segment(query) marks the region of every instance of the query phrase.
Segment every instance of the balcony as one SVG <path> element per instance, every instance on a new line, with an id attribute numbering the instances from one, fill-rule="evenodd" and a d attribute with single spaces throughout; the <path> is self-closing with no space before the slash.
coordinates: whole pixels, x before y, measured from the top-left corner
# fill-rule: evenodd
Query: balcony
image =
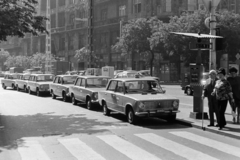
<path id="1" fill-rule="evenodd" d="M 123 21 L 127 21 L 127 16 L 122 16 L 124 17 L 119 17 L 103 20 L 99 21 L 95 21 L 93 22 L 94 24 L 92 25 L 97 26 L 101 26 L 105 25 L 114 24 L 120 23 L 121 19 Z"/>
<path id="2" fill-rule="evenodd" d="M 71 24 L 66 26 L 66 30 L 70 30 L 74 29 L 74 24 Z"/>

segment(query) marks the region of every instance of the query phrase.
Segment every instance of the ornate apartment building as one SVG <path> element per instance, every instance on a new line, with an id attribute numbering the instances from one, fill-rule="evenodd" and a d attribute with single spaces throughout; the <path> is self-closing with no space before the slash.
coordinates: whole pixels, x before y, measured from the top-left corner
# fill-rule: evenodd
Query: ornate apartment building
<path id="1" fill-rule="evenodd" d="M 201 0 L 50 0 L 51 16 L 51 53 L 61 59 L 72 63 L 72 68 L 76 70 L 81 70 L 86 68 L 87 64 L 86 60 L 79 61 L 74 58 L 75 51 L 88 46 L 91 38 L 92 48 L 93 52 L 97 55 L 98 59 L 96 66 L 101 67 L 107 65 L 115 66 L 115 69 L 126 69 L 132 66 L 129 60 L 112 50 L 111 46 L 115 44 L 120 34 L 120 30 L 122 22 L 138 18 L 156 16 L 164 22 L 168 22 L 170 16 L 179 15 L 183 12 L 189 12 L 199 9 L 205 9 Z M 9 41 L 1 43 L 0 47 L 8 50 L 11 54 L 20 55 L 31 55 L 37 52 L 45 53 L 46 47 L 46 35 L 35 36 L 27 35 L 23 38 L 9 38 Z M 167 61 L 163 61 L 162 66 L 158 69 L 161 77 L 167 80 L 179 80 L 181 72 L 181 65 L 179 60 L 171 60 Z M 222 0 L 218 7 L 222 9 L 226 8 L 240 14 L 240 0 Z M 139 70 L 143 69 L 147 69 L 144 64 L 144 60 L 140 57 L 134 57 L 133 65 L 133 69 Z M 39 0 L 39 4 L 37 10 L 37 14 L 46 15 L 47 4 L 47 0 Z M 89 37 L 89 21 L 90 17 L 92 18 L 91 28 L 92 30 L 92 37 Z M 92 17 L 89 11 L 90 6 L 88 2 L 92 1 Z"/>

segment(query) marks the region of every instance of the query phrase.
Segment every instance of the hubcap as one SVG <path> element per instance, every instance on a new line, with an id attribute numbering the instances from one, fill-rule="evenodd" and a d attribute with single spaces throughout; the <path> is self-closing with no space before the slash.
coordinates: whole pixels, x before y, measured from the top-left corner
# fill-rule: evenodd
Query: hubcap
<path id="1" fill-rule="evenodd" d="M 133 114 L 130 110 L 128 116 L 129 122 L 132 122 L 133 118 Z"/>
<path id="2" fill-rule="evenodd" d="M 191 92 L 191 91 L 188 87 L 187 92 L 190 96 Z"/>
<path id="3" fill-rule="evenodd" d="M 75 99 L 73 95 L 72 100 L 73 105 L 75 103 Z"/>

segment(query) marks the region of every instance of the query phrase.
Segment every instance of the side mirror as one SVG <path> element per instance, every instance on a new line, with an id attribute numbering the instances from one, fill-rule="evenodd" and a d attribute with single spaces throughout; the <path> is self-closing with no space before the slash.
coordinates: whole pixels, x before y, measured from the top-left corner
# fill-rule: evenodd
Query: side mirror
<path id="1" fill-rule="evenodd" d="M 167 93 L 166 92 L 166 90 L 163 90 L 163 94 Z"/>

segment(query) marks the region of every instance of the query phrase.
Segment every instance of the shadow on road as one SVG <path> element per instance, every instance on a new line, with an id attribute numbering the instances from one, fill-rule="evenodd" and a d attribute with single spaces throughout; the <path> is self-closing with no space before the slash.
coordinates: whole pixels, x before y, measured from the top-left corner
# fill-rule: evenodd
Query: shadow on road
<path id="1" fill-rule="evenodd" d="M 108 127 L 113 126 L 120 126 L 124 124 L 117 122 L 106 122 L 98 121 L 97 119 L 93 119 L 87 118 L 85 114 L 74 114 L 66 116 L 62 116 L 54 115 L 54 113 L 48 113 L 44 114 L 27 115 L 19 116 L 7 116 L 1 115 L 1 122 L 5 128 L 0 130 L 0 147 L 10 150 L 18 147 L 25 144 L 22 138 L 35 137 L 45 137 L 58 135 L 64 137 L 73 134 L 94 134 L 101 133 L 109 131 Z"/>

